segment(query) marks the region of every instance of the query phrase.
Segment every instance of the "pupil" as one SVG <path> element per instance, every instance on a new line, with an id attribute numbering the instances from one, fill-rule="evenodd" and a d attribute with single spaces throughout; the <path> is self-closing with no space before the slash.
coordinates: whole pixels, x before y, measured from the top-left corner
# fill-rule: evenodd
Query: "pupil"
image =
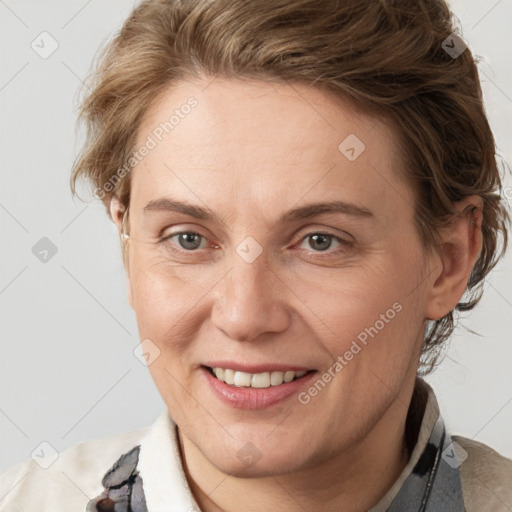
<path id="1" fill-rule="evenodd" d="M 194 233 L 186 233 L 180 235 L 180 243 L 184 249 L 195 249 L 198 247 L 197 240 L 199 237 L 199 235 Z M 196 238 L 195 242 L 194 238 Z"/>
<path id="2" fill-rule="evenodd" d="M 330 235 L 316 234 L 318 235 L 312 235 L 311 237 L 317 246 L 316 249 L 323 250 L 325 250 L 329 248 L 330 244 Z M 320 244 L 317 244 L 318 240 L 320 240 Z M 323 239 L 324 243 L 322 245 L 322 241 Z M 324 242 L 327 241 L 327 243 Z"/>

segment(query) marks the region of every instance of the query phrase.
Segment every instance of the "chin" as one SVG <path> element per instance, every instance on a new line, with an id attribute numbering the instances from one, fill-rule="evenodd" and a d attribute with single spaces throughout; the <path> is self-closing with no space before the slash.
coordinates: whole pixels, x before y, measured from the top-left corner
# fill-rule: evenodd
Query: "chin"
<path id="1" fill-rule="evenodd" d="M 206 459 L 219 470 L 232 476 L 244 478 L 257 478 L 287 474 L 300 468 L 306 464 L 308 458 L 305 452 L 306 445 L 300 440 L 305 438 L 301 436 L 287 436 L 286 441 L 281 438 L 276 438 L 270 442 L 269 430 L 252 433 L 248 427 L 243 435 L 227 436 L 220 433 L 216 436 L 199 436 L 199 443 L 193 442 Z"/>
<path id="2" fill-rule="evenodd" d="M 233 477 L 246 478 L 265 478 L 271 476 L 278 476 L 293 472 L 301 468 L 305 461 L 297 460 L 297 449 L 290 448 L 287 452 L 283 452 L 279 454 L 272 453 L 265 456 L 263 453 L 258 460 L 240 460 L 237 458 L 226 459 L 225 454 L 219 454 L 210 459 L 211 463 L 221 471 Z"/>

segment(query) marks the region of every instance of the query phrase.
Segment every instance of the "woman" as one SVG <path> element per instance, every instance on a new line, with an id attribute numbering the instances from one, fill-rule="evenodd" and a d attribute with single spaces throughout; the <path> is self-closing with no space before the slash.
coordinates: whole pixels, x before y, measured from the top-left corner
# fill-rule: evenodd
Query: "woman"
<path id="1" fill-rule="evenodd" d="M 501 184 L 474 60 L 461 38 L 454 34 L 450 12 L 442 0 L 407 2 L 312 1 L 274 2 L 145 0 L 137 6 L 95 69 L 81 112 L 90 136 L 73 169 L 72 185 L 86 177 L 118 227 L 129 284 L 129 301 L 137 316 L 142 356 L 167 407 L 153 427 L 71 447 L 48 470 L 31 461 L 10 470 L 2 477 L 3 510 L 72 509 L 94 511 L 257 511 L 277 508 L 288 511 L 454 511 L 511 510 L 512 462 L 485 445 L 447 433 L 433 390 L 420 378 L 434 368 L 441 348 L 454 329 L 454 312 L 472 309 L 480 298 L 483 280 L 505 251 L 508 215 L 499 195 Z"/>

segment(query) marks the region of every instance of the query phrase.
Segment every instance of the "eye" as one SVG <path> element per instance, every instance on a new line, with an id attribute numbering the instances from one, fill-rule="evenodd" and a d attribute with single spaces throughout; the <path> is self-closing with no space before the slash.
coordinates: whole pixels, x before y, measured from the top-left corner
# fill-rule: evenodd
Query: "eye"
<path id="1" fill-rule="evenodd" d="M 189 231 L 182 231 L 165 236 L 161 239 L 161 243 L 165 245 L 169 245 L 172 250 L 188 252 L 193 252 L 209 247 L 207 238 L 197 232 Z M 314 252 L 326 252 L 331 249 L 334 243 L 343 250 L 345 247 L 350 246 L 351 242 L 331 233 L 319 232 L 312 232 L 302 238 L 301 247 L 307 249 L 313 249 Z M 303 243 L 308 243 L 308 247 L 304 247 Z"/>
<path id="2" fill-rule="evenodd" d="M 175 233 L 166 237 L 162 239 L 163 244 L 176 238 L 177 242 L 172 245 L 177 245 L 183 250 L 191 252 L 201 248 L 200 246 L 202 241 L 206 242 L 206 238 L 196 232 L 187 231 L 183 232 Z"/>
<path id="3" fill-rule="evenodd" d="M 307 235 L 302 239 L 302 243 L 303 243 L 309 240 L 308 245 L 316 252 L 324 252 L 330 249 L 334 240 L 340 246 L 346 246 L 350 244 L 348 241 L 341 238 L 335 235 L 329 233 L 315 232 Z"/>

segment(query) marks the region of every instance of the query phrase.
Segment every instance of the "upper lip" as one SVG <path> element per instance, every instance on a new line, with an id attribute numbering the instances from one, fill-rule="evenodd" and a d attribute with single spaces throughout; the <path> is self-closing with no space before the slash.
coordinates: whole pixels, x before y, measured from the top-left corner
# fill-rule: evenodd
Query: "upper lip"
<path id="1" fill-rule="evenodd" d="M 213 368 L 217 368 L 230 369 L 247 373 L 254 374 L 268 372 L 279 371 L 283 372 L 290 371 L 310 371 L 313 369 L 301 365 L 273 363 L 252 364 L 230 361 L 209 361 L 204 365 Z"/>

